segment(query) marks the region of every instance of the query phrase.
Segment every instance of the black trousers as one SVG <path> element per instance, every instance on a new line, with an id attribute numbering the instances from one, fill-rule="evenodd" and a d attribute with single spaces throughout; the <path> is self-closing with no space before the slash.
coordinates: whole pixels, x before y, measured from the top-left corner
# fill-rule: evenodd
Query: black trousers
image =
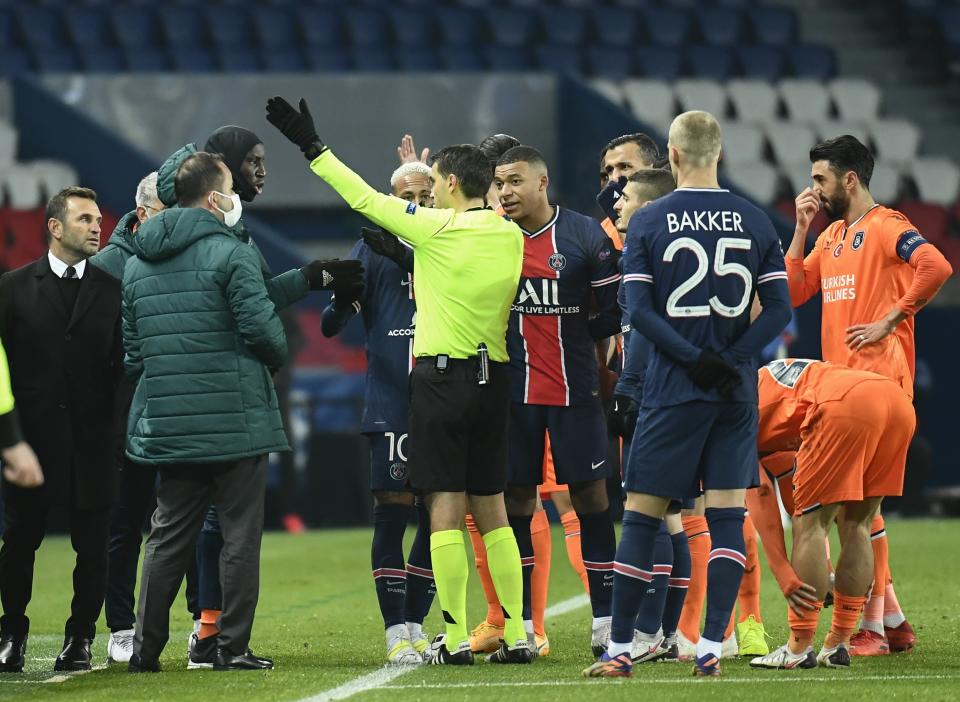
<path id="1" fill-rule="evenodd" d="M 133 652 L 145 660 L 155 660 L 159 657 L 169 637 L 169 612 L 190 562 L 194 559 L 197 537 L 211 503 L 216 508 L 224 540 L 220 563 L 223 604 L 218 645 L 236 655 L 243 654 L 248 647 L 259 593 L 259 571 L 266 475 L 266 463 L 257 456 L 235 462 L 215 464 L 183 464 L 161 467 L 156 510 L 153 515 L 151 532 L 145 549 Z"/>
<path id="2" fill-rule="evenodd" d="M 106 623 L 110 631 L 133 629 L 135 623 L 134 598 L 143 532 L 148 517 L 152 514 L 156 504 L 155 495 L 157 476 L 156 469 L 129 461 L 124 459 L 119 478 L 120 487 L 118 503 L 115 508 L 110 529 L 109 552 L 109 565 L 105 604 Z M 195 619 L 199 617 L 197 570 L 195 563 L 191 563 L 186 575 L 187 586 L 186 591 L 187 607 Z M 214 586 L 219 589 L 219 582 Z"/>
<path id="3" fill-rule="evenodd" d="M 24 637 L 30 629 L 26 610 L 32 596 L 35 555 L 45 535 L 47 516 L 52 506 L 44 489 L 21 489 L 4 483 L 5 528 L 0 555 L 0 598 L 4 615 L 0 618 L 0 632 Z M 68 512 L 71 542 L 76 555 L 76 563 L 73 573 L 73 594 L 70 616 L 65 625 L 65 635 L 94 639 L 95 626 L 103 604 L 106 590 L 110 512 L 108 507 L 86 510 L 71 508 Z"/>

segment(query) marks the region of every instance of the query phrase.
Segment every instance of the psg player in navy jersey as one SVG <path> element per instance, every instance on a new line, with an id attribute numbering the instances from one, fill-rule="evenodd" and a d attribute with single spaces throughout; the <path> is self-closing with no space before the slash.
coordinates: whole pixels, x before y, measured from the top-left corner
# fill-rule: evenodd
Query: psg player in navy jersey
<path id="1" fill-rule="evenodd" d="M 593 615 L 593 646 L 602 650 L 609 635 L 613 558 L 616 546 L 605 485 L 608 474 L 606 426 L 599 395 L 595 342 L 619 333 L 620 317 L 616 299 L 619 280 L 618 252 L 595 219 L 549 204 L 547 167 L 539 151 L 527 146 L 516 146 L 503 154 L 497 164 L 494 179 L 504 212 L 524 230 L 524 260 L 517 295 L 512 308 L 507 335 L 512 396 L 507 510 L 524 564 L 524 617 L 530 636 L 530 577 L 533 566 L 533 550 L 530 528 L 537 497 L 537 486 L 542 483 L 545 434 L 549 429 L 557 483 L 569 485 L 571 499 L 581 523 L 581 551 L 588 574 Z"/>
<path id="2" fill-rule="evenodd" d="M 624 258 L 624 281 L 631 326 L 654 344 L 645 375 L 642 406 L 625 476 L 627 501 L 620 546 L 616 556 L 612 631 L 609 648 L 585 676 L 631 676 L 630 652 L 638 609 L 651 580 L 655 538 L 671 501 L 694 497 L 704 490 L 712 544 L 708 568 L 707 611 L 703 634 L 697 645 L 696 675 L 718 676 L 722 640 L 737 594 L 745 563 L 743 530 L 745 489 L 755 484 L 757 415 L 756 359 L 764 346 L 777 336 L 791 318 L 782 249 L 773 225 L 761 210 L 718 186 L 717 169 L 721 149 L 719 124 L 710 114 L 698 111 L 680 114 L 671 125 L 667 147 L 678 190 L 648 205 L 632 217 L 628 229 L 629 246 Z M 756 293 L 763 304 L 763 313 L 750 324 L 750 305 Z"/>
<path id="3" fill-rule="evenodd" d="M 430 539 L 429 518 L 424 504 L 417 502 L 418 531 L 406 562 L 403 553 L 403 536 L 415 499 L 407 484 L 407 442 L 410 372 L 413 366 L 412 350 L 416 311 L 412 281 L 413 253 L 391 235 L 364 229 L 364 239 L 357 242 L 347 257 L 364 262 L 365 291 L 355 300 L 343 301 L 334 296 L 322 316 L 322 333 L 328 337 L 338 334 L 356 312 L 361 315 L 366 333 L 366 347 L 368 363 L 361 431 L 369 438 L 371 449 L 371 488 L 374 498 L 374 529 L 371 557 L 374 581 L 386 631 L 386 645 L 388 662 L 400 664 L 419 663 L 430 642 L 421 629 L 435 592 L 429 549 Z M 392 194 L 422 206 L 432 206 L 430 168 L 420 161 L 402 164 L 391 176 Z M 402 249 L 394 261 L 379 253 L 385 244 Z"/>

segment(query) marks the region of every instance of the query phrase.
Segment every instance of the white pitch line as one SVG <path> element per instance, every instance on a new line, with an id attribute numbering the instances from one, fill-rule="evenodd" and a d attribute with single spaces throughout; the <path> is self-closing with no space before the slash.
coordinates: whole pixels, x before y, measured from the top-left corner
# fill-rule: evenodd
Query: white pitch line
<path id="1" fill-rule="evenodd" d="M 420 666 L 387 666 L 353 679 L 339 686 L 309 697 L 303 698 L 297 702 L 326 702 L 345 699 L 360 693 L 379 688 L 386 689 L 412 689 L 419 686 L 389 686 L 388 683 L 402 675 L 416 670 Z M 545 610 L 545 617 L 553 617 L 562 615 L 580 608 L 589 603 L 589 597 L 585 594 L 581 594 L 555 604 Z M 438 689 L 445 686 L 437 685 Z"/>

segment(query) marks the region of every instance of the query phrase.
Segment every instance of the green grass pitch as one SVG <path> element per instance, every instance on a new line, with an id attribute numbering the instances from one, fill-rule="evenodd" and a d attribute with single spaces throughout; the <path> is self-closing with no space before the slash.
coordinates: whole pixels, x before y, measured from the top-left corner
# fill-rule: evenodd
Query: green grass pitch
<path id="1" fill-rule="evenodd" d="M 722 680 L 693 680 L 689 664 L 650 664 L 636 667 L 633 680 L 584 680 L 579 673 L 589 662 L 589 609 L 583 606 L 547 620 L 553 653 L 529 666 L 493 666 L 481 662 L 469 669 L 418 667 L 391 678 L 381 669 L 384 653 L 382 626 L 369 573 L 369 530 L 315 531 L 298 537 L 272 533 L 264 538 L 261 596 L 252 645 L 256 652 L 275 657 L 276 669 L 266 673 L 187 671 L 185 667 L 186 638 L 191 625 L 181 596 L 171 614 L 171 638 L 162 660 L 165 671 L 159 675 L 130 675 L 119 665 L 80 675 L 56 676 L 52 670 L 69 604 L 72 552 L 65 538 L 49 538 L 38 555 L 27 668 L 23 674 L 0 674 L 0 700 L 79 700 L 125 702 L 144 700 L 213 700 L 281 702 L 287 700 L 342 698 L 344 685 L 352 700 L 394 702 L 401 700 L 567 700 L 701 700 L 730 699 L 875 701 L 891 699 L 960 700 L 960 656 L 956 655 L 960 631 L 960 565 L 957 558 L 960 521 L 890 521 L 891 560 L 899 598 L 918 633 L 919 645 L 913 653 L 855 660 L 851 671 L 752 671 L 745 661 L 724 661 Z M 555 527 L 550 602 L 557 603 L 581 594 L 579 582 L 568 565 L 561 531 Z M 763 586 L 764 617 L 772 648 L 783 642 L 786 631 L 785 605 L 771 576 L 765 572 Z M 478 622 L 485 609 L 476 576 L 472 575 L 470 589 L 471 624 Z M 95 665 L 105 663 L 107 637 L 101 624 L 95 647 Z M 435 633 L 440 624 L 436 605 L 425 627 Z M 821 617 L 820 642 L 830 616 Z"/>

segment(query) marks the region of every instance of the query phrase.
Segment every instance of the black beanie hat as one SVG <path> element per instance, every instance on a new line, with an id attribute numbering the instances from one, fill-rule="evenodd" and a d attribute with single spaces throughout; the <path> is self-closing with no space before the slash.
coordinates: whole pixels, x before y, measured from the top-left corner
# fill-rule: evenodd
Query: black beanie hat
<path id="1" fill-rule="evenodd" d="M 223 159 L 225 164 L 231 172 L 234 182 L 234 189 L 243 201 L 252 202 L 258 193 L 251 182 L 242 176 L 240 169 L 246 156 L 253 147 L 264 142 L 250 130 L 237 126 L 224 126 L 217 129 L 208 139 L 204 148 L 206 152 L 219 154 Z"/>

